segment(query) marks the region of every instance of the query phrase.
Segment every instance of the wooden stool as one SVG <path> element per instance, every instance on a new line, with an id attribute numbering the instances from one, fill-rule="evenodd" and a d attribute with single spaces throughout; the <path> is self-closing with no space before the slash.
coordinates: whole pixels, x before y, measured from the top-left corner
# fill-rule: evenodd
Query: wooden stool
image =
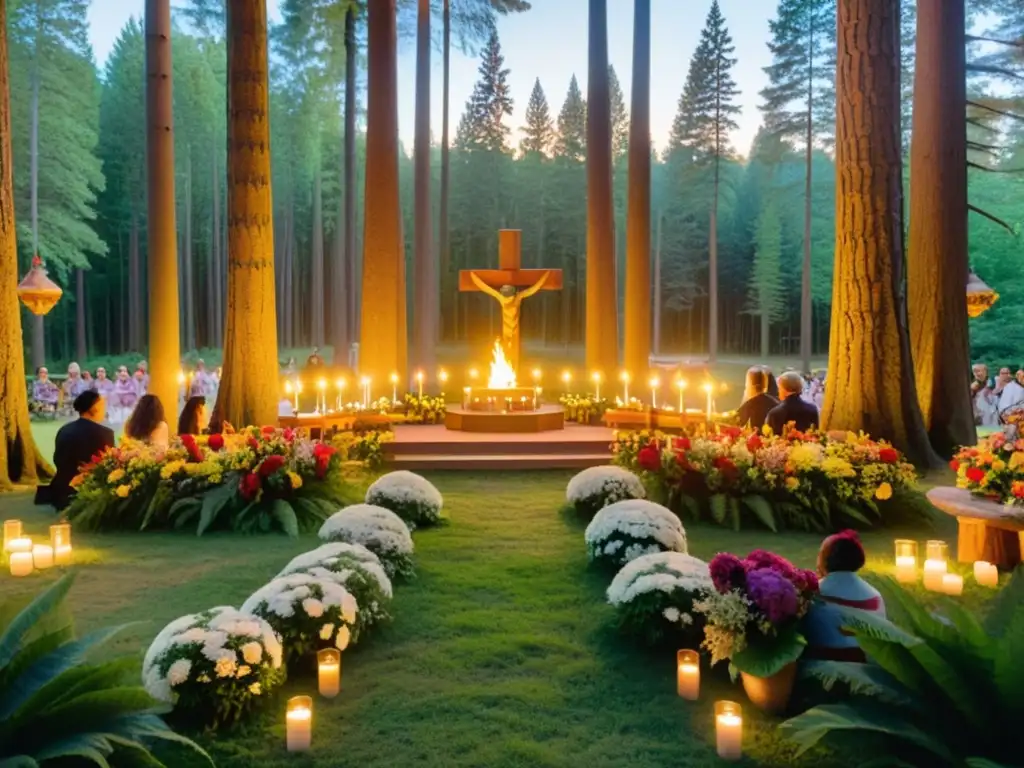
<path id="1" fill-rule="evenodd" d="M 937 487 L 928 492 L 927 497 L 934 506 L 957 519 L 958 527 L 957 560 L 963 563 L 972 563 L 978 560 L 984 560 L 1004 569 L 1012 569 L 1021 562 L 1021 554 L 1024 549 L 1024 515 L 1011 512 L 1002 504 L 977 497 L 965 490 L 947 487 Z"/>

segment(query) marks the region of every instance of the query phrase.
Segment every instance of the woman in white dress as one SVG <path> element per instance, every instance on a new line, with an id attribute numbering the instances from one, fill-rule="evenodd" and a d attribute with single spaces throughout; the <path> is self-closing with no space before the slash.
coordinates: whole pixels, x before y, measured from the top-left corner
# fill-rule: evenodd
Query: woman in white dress
<path id="1" fill-rule="evenodd" d="M 164 409 L 158 397 L 154 395 L 144 395 L 138 402 L 131 416 L 124 426 L 124 433 L 127 438 L 146 443 L 159 450 L 166 450 L 169 443 L 169 430 L 165 417 Z"/>

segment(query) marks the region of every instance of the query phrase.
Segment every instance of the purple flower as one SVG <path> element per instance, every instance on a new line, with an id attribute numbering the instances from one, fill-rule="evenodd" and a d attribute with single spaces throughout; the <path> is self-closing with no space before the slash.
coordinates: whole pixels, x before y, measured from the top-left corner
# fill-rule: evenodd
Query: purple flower
<path id="1" fill-rule="evenodd" d="M 787 620 L 796 617 L 798 609 L 798 597 L 796 587 L 788 580 L 773 569 L 761 568 L 747 572 L 747 591 L 750 598 L 755 605 L 768 619 L 774 625 L 778 625 Z"/>
<path id="2" fill-rule="evenodd" d="M 791 581 L 796 578 L 797 570 L 793 564 L 781 556 L 761 549 L 757 549 L 749 553 L 743 562 L 748 571 L 758 569 L 770 569 Z"/>
<path id="3" fill-rule="evenodd" d="M 735 588 L 743 588 L 746 582 L 746 570 L 742 561 L 737 557 L 729 553 L 719 553 L 710 562 L 709 569 L 713 585 L 718 592 L 724 594 Z"/>

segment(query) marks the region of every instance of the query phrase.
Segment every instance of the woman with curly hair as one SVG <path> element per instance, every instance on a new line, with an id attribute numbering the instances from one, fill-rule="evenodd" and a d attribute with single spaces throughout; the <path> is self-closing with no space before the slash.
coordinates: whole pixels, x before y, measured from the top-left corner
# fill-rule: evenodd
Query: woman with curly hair
<path id="1" fill-rule="evenodd" d="M 154 395 L 145 395 L 139 399 L 131 416 L 125 424 L 124 433 L 126 437 L 146 443 L 158 449 L 167 449 L 169 441 L 169 432 L 163 405 L 158 397 Z"/>

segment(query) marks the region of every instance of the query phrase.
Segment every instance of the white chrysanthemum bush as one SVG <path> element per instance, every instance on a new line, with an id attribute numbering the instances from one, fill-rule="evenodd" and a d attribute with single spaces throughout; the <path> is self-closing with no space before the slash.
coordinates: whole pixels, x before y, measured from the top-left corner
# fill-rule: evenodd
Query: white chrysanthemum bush
<path id="1" fill-rule="evenodd" d="M 617 466 L 599 466 L 585 469 L 577 474 L 569 481 L 566 491 L 567 502 L 582 516 L 589 518 L 609 504 L 628 499 L 643 499 L 646 495 L 645 488 L 639 477 L 625 469 Z"/>
<path id="2" fill-rule="evenodd" d="M 269 623 L 260 618 L 230 607 L 216 607 L 200 613 L 184 616 L 168 624 L 155 638 L 144 657 L 143 682 L 146 689 L 156 700 L 173 705 L 176 716 L 193 724 L 212 727 L 232 725 L 285 680 L 281 640 Z"/>
<path id="3" fill-rule="evenodd" d="M 351 641 L 358 611 L 356 598 L 333 578 L 300 572 L 275 578 L 252 594 L 242 606 L 242 611 L 261 617 L 281 635 L 287 659 L 296 660 L 308 657 L 320 648 L 333 646 L 344 652 Z"/>
<path id="4" fill-rule="evenodd" d="M 338 542 L 361 545 L 376 555 L 390 578 L 412 578 L 414 571 L 412 557 L 414 547 L 409 528 L 396 514 L 385 508 L 368 504 L 356 504 L 345 508 L 333 515 L 324 522 L 319 532 L 320 539 L 329 542 Z"/>
<path id="5" fill-rule="evenodd" d="M 670 641 L 677 647 L 698 647 L 703 637 L 703 615 L 693 611 L 694 601 L 713 588 L 707 562 L 680 552 L 668 551 L 644 555 L 632 560 L 621 568 L 607 590 L 607 600 L 616 610 L 619 630 L 650 646 Z"/>
<path id="6" fill-rule="evenodd" d="M 412 531 L 417 527 L 426 527 L 440 522 L 443 503 L 442 495 L 434 485 L 418 474 L 404 470 L 399 470 L 384 475 L 374 482 L 366 492 L 365 503 L 388 509 L 400 517 Z"/>
<path id="7" fill-rule="evenodd" d="M 392 584 L 377 556 L 361 545 L 337 542 L 325 544 L 316 549 L 296 557 L 280 572 L 279 577 L 297 573 L 305 573 L 321 578 L 333 579 L 343 586 L 357 600 L 358 610 L 352 640 L 356 641 L 363 632 L 372 625 L 391 620 L 389 609 L 393 594 Z"/>
<path id="8" fill-rule="evenodd" d="M 593 562 L 617 568 L 643 555 L 666 551 L 686 553 L 687 547 L 685 531 L 678 517 L 668 509 L 658 504 L 643 499 L 630 499 L 616 502 L 598 511 L 584 532 L 589 559 Z"/>

